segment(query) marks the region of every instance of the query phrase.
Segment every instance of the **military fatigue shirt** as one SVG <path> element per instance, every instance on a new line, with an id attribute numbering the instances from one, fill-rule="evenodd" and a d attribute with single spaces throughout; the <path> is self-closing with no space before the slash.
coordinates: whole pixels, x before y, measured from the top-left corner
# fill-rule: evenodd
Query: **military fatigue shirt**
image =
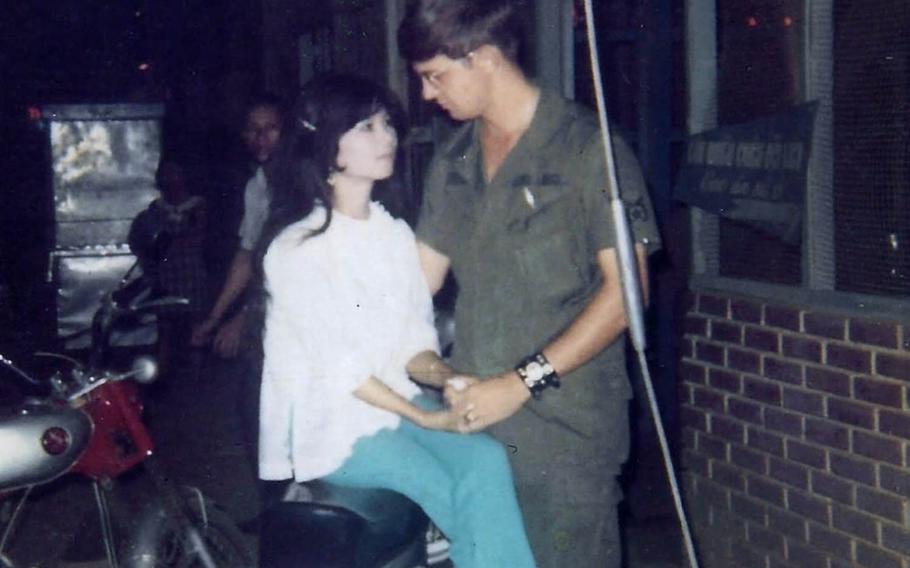
<path id="1" fill-rule="evenodd" d="M 542 91 L 532 122 L 489 183 L 484 180 L 478 120 L 463 126 L 437 151 L 429 168 L 417 234 L 419 239 L 449 258 L 459 289 L 455 310 L 454 368 L 483 377 L 508 371 L 526 356 L 543 348 L 570 324 L 602 285 L 602 274 L 595 258 L 598 251 L 616 246 L 605 184 L 605 165 L 599 126 L 594 113 L 553 93 Z M 528 403 L 530 410 L 588 436 L 598 434 L 598 409 L 604 397 L 628 399 L 630 392 L 625 370 L 623 341 L 617 341 L 585 365 L 563 378 L 563 388 L 546 392 L 541 400 Z M 627 207 L 635 240 L 656 248 L 659 239 L 650 202 L 638 163 L 626 142 L 614 136 L 614 154 L 622 197 Z"/>

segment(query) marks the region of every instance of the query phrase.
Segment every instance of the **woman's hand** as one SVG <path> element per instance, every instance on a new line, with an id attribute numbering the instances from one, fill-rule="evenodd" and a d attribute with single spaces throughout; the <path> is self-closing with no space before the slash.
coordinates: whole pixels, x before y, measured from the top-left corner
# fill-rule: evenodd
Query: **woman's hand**
<path id="1" fill-rule="evenodd" d="M 458 406 L 460 402 L 467 392 L 468 388 L 480 382 L 478 378 L 460 375 L 449 379 L 445 383 L 443 393 L 444 399 L 448 407 L 454 407 Z"/>
<path id="2" fill-rule="evenodd" d="M 461 433 L 467 432 L 467 424 L 463 418 L 450 409 L 436 411 L 423 411 L 416 422 L 420 426 L 427 429 L 448 431 L 452 432 Z"/>

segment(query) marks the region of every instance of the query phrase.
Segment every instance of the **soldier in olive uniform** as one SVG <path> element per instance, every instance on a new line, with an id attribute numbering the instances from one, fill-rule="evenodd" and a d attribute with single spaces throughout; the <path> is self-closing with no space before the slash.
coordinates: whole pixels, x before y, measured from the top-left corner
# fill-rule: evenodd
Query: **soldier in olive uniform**
<path id="1" fill-rule="evenodd" d="M 621 557 L 616 511 L 622 493 L 616 480 L 628 451 L 628 402 L 631 392 L 626 371 L 623 339 L 626 326 L 613 227 L 605 193 L 604 153 L 597 121 L 592 112 L 532 84 L 515 63 L 519 38 L 516 4 L 508 0 L 419 0 L 411 4 L 398 32 L 399 47 L 422 80 L 423 95 L 466 124 L 438 149 L 429 169 L 417 232 L 422 265 L 432 290 L 436 292 L 451 269 L 460 288 L 455 307 L 456 333 L 451 366 L 482 379 L 459 391 L 447 388 L 448 401 L 463 413 L 466 430 L 488 429 L 510 448 L 519 498 L 536 560 L 541 567 L 619 566 Z M 613 150 L 622 194 L 628 208 L 642 280 L 647 283 L 646 255 L 660 243 L 641 170 L 628 145 L 616 137 Z"/>

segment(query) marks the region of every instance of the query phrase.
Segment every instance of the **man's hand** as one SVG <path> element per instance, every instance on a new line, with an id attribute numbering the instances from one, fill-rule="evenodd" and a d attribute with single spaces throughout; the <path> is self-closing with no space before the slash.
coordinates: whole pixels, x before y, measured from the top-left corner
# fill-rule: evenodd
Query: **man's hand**
<path id="1" fill-rule="evenodd" d="M 212 347 L 213 351 L 224 358 L 233 358 L 238 354 L 244 334 L 245 322 L 245 311 L 240 311 L 220 327 L 214 339 Z"/>
<path id="2" fill-rule="evenodd" d="M 464 418 L 467 432 L 477 432 L 506 419 L 513 415 L 531 396 L 530 392 L 515 372 L 510 372 L 503 375 L 492 378 L 470 386 L 463 391 L 451 393 L 450 402 L 453 411 Z"/>
<path id="3" fill-rule="evenodd" d="M 444 400 L 449 408 L 456 406 L 457 402 L 468 387 L 472 386 L 479 383 L 479 379 L 469 376 L 459 375 L 446 381 L 444 387 L 443 392 Z"/>

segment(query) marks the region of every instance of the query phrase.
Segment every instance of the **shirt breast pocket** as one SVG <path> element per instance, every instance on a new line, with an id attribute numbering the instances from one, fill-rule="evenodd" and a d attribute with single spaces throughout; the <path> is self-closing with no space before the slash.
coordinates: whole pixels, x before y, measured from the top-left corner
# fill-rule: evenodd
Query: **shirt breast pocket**
<path id="1" fill-rule="evenodd" d="M 509 231 L 516 239 L 515 253 L 522 276 L 534 295 L 543 299 L 561 301 L 570 299 L 584 287 L 586 262 L 582 245 L 583 229 L 580 201 L 569 186 L 554 185 L 522 188 L 524 206 L 519 208 L 521 215 L 509 222 Z"/>

